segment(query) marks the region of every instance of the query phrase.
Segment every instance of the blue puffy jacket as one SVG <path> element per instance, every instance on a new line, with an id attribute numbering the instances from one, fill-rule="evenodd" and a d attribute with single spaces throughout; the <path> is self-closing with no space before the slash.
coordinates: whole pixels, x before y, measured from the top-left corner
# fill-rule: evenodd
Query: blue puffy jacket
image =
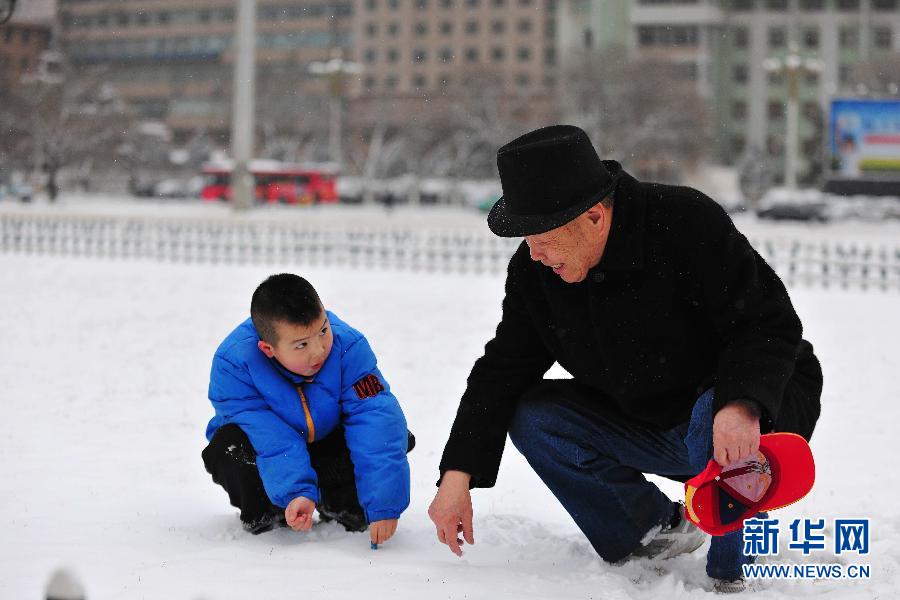
<path id="1" fill-rule="evenodd" d="M 377 367 L 375 356 L 364 336 L 329 311 L 328 315 L 334 339 L 332 350 L 319 372 L 310 380 L 286 370 L 276 360 L 267 358 L 258 347 L 259 337 L 251 319 L 244 321 L 224 340 L 215 353 L 210 376 L 209 396 L 216 413 L 207 426 L 206 436 L 210 441 L 217 428 L 229 423 L 237 424 L 247 435 L 257 454 L 257 466 L 266 492 L 273 504 L 283 507 L 299 495 L 318 502 L 317 476 L 312 468 L 307 448 L 307 440 L 321 440 L 342 423 L 354 468 L 358 497 L 369 522 L 399 517 L 410 502 L 410 479 L 407 458 L 407 425 L 399 404 Z"/>

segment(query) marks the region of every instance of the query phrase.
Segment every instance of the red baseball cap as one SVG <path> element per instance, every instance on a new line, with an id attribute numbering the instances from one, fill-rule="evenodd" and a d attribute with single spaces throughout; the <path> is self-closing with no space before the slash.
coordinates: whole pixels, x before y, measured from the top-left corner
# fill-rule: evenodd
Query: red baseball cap
<path id="1" fill-rule="evenodd" d="M 777 509 L 794 503 L 806 496 L 813 486 L 815 478 L 815 465 L 809 445 L 803 437 L 797 434 L 781 432 L 761 435 L 759 450 L 756 455 L 723 468 L 714 460 L 710 460 L 705 470 L 685 483 L 685 511 L 687 518 L 702 530 L 713 535 L 721 535 L 741 528 L 745 519 L 755 516 L 758 512 Z"/>

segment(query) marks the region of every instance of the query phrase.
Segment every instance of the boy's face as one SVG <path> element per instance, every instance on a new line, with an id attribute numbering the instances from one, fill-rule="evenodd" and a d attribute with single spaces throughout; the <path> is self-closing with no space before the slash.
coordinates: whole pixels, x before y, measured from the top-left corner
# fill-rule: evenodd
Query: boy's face
<path id="1" fill-rule="evenodd" d="M 333 343 L 333 335 L 327 317 L 324 311 L 308 325 L 299 325 L 281 321 L 275 322 L 275 330 L 277 334 L 277 343 L 273 345 L 262 340 L 258 341 L 258 347 L 267 357 L 276 359 L 287 369 L 296 374 L 306 377 L 313 377 L 321 368 L 331 351 Z"/>

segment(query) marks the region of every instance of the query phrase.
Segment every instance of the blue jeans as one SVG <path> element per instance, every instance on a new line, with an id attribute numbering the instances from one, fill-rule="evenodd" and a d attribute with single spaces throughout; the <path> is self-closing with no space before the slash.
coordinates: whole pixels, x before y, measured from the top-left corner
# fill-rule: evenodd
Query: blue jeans
<path id="1" fill-rule="evenodd" d="M 644 472 L 685 480 L 704 469 L 712 453 L 712 389 L 700 396 L 694 406 L 690 420 L 666 431 L 658 431 L 585 411 L 567 401 L 576 385 L 568 380 L 547 380 L 524 395 L 518 403 L 509 432 L 512 442 L 571 516 L 599 555 L 606 561 L 615 562 L 631 554 L 651 528 L 670 522 L 673 502 L 656 486 L 645 479 Z M 741 576 L 741 564 L 748 559 L 742 555 L 742 530 L 722 536 L 713 536 L 707 559 L 707 575 L 720 579 L 735 579 Z"/>

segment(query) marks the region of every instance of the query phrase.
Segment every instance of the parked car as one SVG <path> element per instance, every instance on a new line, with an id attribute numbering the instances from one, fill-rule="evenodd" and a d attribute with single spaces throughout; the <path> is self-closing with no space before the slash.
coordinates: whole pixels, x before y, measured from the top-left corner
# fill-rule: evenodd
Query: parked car
<path id="1" fill-rule="evenodd" d="M 757 213 L 758 217 L 766 219 L 779 220 L 811 221 L 818 222 L 827 222 L 830 217 L 826 203 L 820 202 L 794 203 L 780 202 L 771 204 Z"/>

